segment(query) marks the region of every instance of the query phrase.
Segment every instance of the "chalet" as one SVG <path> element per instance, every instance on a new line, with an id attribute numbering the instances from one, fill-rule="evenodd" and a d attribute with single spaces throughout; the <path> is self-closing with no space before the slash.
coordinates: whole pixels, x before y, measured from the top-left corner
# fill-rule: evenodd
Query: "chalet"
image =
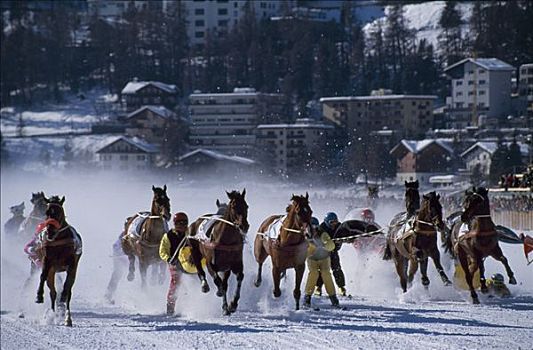
<path id="1" fill-rule="evenodd" d="M 228 174 L 238 175 L 249 174 L 255 170 L 257 164 L 254 160 L 238 156 L 230 156 L 217 152 L 205 149 L 197 149 L 184 155 L 179 158 L 179 165 L 184 173 L 205 174 L 212 176 Z"/>
<path id="2" fill-rule="evenodd" d="M 128 83 L 121 92 L 122 102 L 125 106 L 127 111 L 133 111 L 144 105 L 162 105 L 172 110 L 177 105 L 177 96 L 178 92 L 176 86 L 154 81 L 134 81 Z"/>
<path id="3" fill-rule="evenodd" d="M 114 138 L 96 151 L 97 157 L 97 163 L 99 168 L 108 171 L 146 171 L 154 168 L 156 157 L 159 152 L 158 147 L 143 140 L 136 137 L 132 138 L 122 136 Z"/>
<path id="4" fill-rule="evenodd" d="M 165 139 L 169 138 L 170 134 L 174 136 L 178 135 L 180 139 L 186 138 L 186 122 L 183 118 L 178 118 L 174 112 L 163 106 L 157 106 L 150 105 L 143 106 L 127 115 L 126 120 L 128 126 L 125 132 L 129 137 L 138 137 L 143 139 L 150 143 L 162 145 Z"/>
<path id="5" fill-rule="evenodd" d="M 452 171 L 451 167 L 453 163 L 454 155 L 451 139 L 434 139 L 432 140 L 423 140 L 419 141 L 403 140 L 389 152 L 397 161 L 397 174 L 396 178 L 398 182 L 419 180 L 423 184 L 429 184 L 430 177 L 438 175 L 444 175 Z"/>
<path id="6" fill-rule="evenodd" d="M 489 175 L 492 157 L 498 146 L 496 142 L 479 141 L 466 150 L 460 155 L 466 165 L 468 171 L 472 172 L 475 167 L 479 165 L 479 169 L 483 175 Z M 518 142 L 522 157 L 523 164 L 528 164 L 528 145 Z M 504 143 L 509 147 L 510 143 Z M 506 171 L 503 168 L 502 171 Z M 508 170 L 512 172 L 512 169 Z"/>

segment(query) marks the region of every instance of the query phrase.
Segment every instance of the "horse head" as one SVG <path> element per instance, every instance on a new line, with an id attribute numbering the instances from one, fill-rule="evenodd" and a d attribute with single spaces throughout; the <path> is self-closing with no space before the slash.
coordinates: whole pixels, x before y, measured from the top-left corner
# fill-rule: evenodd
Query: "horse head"
<path id="1" fill-rule="evenodd" d="M 422 206 L 419 213 L 419 217 L 424 215 L 427 217 L 421 218 L 427 220 L 437 227 L 442 231 L 446 228 L 443 220 L 442 207 L 440 200 L 440 196 L 434 191 L 427 194 L 423 195 Z"/>
<path id="2" fill-rule="evenodd" d="M 245 199 L 246 190 L 244 188 L 241 194 L 238 191 L 226 192 L 230 202 L 226 205 L 227 209 L 225 209 L 225 218 L 234 223 L 242 232 L 247 233 L 249 228 L 249 224 L 247 220 L 248 210 L 248 205 Z M 221 209 L 223 205 L 217 200 L 217 206 Z"/>
<path id="3" fill-rule="evenodd" d="M 417 179 L 416 181 L 410 182 L 405 181 L 405 201 L 407 213 L 410 215 L 414 214 L 417 210 L 421 209 L 420 208 L 419 183 Z"/>
<path id="4" fill-rule="evenodd" d="M 461 222 L 469 222 L 477 215 L 490 215 L 490 210 L 488 194 L 488 190 L 483 187 L 473 187 L 472 191 L 468 190 L 465 191 L 464 210 L 461 216 Z"/>
<path id="5" fill-rule="evenodd" d="M 32 214 L 35 216 L 44 216 L 47 209 L 48 201 L 43 191 L 35 193 L 32 193 L 32 197 L 30 201 L 33 205 Z"/>
<path id="6" fill-rule="evenodd" d="M 25 208 L 25 204 L 23 201 L 21 204 L 12 206 L 10 207 L 10 211 L 13 215 L 14 216 L 23 216 L 23 215 Z"/>
<path id="7" fill-rule="evenodd" d="M 309 204 L 309 196 L 307 192 L 305 196 L 292 195 L 291 201 L 291 205 L 287 208 L 290 215 L 294 215 L 294 221 L 299 228 L 305 229 L 311 226 L 312 210 Z"/>
<path id="8" fill-rule="evenodd" d="M 50 241 L 54 239 L 58 230 L 66 224 L 65 214 L 64 211 L 63 204 L 65 201 L 65 197 L 53 196 L 46 200 L 47 206 L 45 214 L 46 216 L 46 220 L 45 222 L 47 230 L 47 237 Z"/>
<path id="9" fill-rule="evenodd" d="M 166 220 L 170 220 L 171 215 L 170 200 L 166 193 L 167 187 L 165 184 L 163 188 L 152 186 L 153 196 L 151 212 L 152 215 L 160 216 Z"/>
<path id="10" fill-rule="evenodd" d="M 228 204 L 226 203 L 221 203 L 217 198 L 216 202 L 217 210 L 216 215 L 224 215 L 228 207 Z"/>

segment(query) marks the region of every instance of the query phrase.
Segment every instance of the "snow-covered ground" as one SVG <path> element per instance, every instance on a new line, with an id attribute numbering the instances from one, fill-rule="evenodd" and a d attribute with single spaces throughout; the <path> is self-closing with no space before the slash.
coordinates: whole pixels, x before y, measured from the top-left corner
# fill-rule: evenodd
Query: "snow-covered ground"
<path id="1" fill-rule="evenodd" d="M 304 193 L 306 189 L 282 185 L 263 184 L 256 182 L 188 185 L 166 180 L 173 212 L 184 210 L 192 218 L 214 210 L 216 198 L 224 200 L 226 190 L 246 188 L 251 228 L 245 251 L 245 276 L 239 310 L 229 317 L 221 316 L 221 301 L 213 292 L 202 294 L 196 276 L 184 276 L 178 293 L 177 316 L 164 316 L 167 284 L 150 286 L 146 292 L 141 291 L 139 279 L 132 282 L 121 280 L 114 305 L 106 303 L 103 296 L 112 270 L 111 246 L 121 229 L 124 219 L 136 211 L 148 209 L 151 198 L 151 185 L 164 185 L 165 180 L 158 178 L 97 177 L 81 174 L 71 174 L 68 178 L 3 171 L 1 181 L 1 224 L 8 219 L 8 207 L 25 199 L 28 209 L 31 192 L 43 190 L 47 194 L 66 195 L 65 207 L 69 222 L 84 236 L 84 250 L 73 292 L 72 308 L 73 328 L 64 327 L 50 314 L 48 292 L 45 287 L 45 304 L 34 304 L 37 281 L 33 281 L 30 290 L 20 290 L 29 272 L 29 265 L 23 253 L 21 244 L 10 242 L 1 233 L 1 349 L 115 349 L 166 348 L 223 349 L 245 348 L 264 349 L 314 348 L 318 349 L 532 349 L 533 342 L 533 266 L 526 266 L 521 246 L 501 244 L 520 284 L 510 287 L 513 296 L 505 300 L 481 295 L 481 305 L 471 305 L 467 292 L 443 286 L 431 264 L 429 269 L 431 282 L 428 292 L 419 283 L 419 275 L 409 292 L 402 295 L 392 263 L 383 261 L 379 256 L 360 254 L 347 244 L 341 249 L 341 258 L 347 278 L 347 288 L 354 298 L 340 300 L 347 310 L 330 309 L 327 297 L 314 298 L 314 302 L 321 307 L 320 311 L 293 311 L 293 271 L 282 284 L 282 298 L 273 299 L 269 262 L 264 266 L 262 287 L 256 289 L 252 284 L 256 270 L 251 244 L 256 229 L 267 215 L 283 212 L 292 193 Z M 311 202 L 315 215 L 321 219 L 327 211 L 334 210 L 342 217 L 347 213 L 343 202 L 332 200 L 316 200 Z M 384 206 L 377 210 L 377 220 L 384 225 L 399 208 Z M 503 267 L 489 258 L 486 265 L 488 274 L 503 272 Z M 448 257 L 442 257 L 448 273 L 452 275 L 452 265 Z"/>

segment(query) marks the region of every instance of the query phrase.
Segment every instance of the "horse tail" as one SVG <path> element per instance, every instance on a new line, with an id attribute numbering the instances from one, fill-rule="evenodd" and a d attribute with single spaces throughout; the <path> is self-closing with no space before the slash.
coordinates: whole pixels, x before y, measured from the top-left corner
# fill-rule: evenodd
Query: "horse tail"
<path id="1" fill-rule="evenodd" d="M 442 232 L 441 237 L 442 243 L 441 247 L 444 249 L 445 253 L 448 253 L 451 257 L 455 259 L 456 258 L 453 247 L 452 237 L 453 233 L 454 225 L 452 225 L 451 229 Z"/>
<path id="2" fill-rule="evenodd" d="M 384 253 L 382 258 L 384 259 L 382 260 L 391 260 L 392 258 L 392 252 L 388 241 L 386 241 L 385 246 Z"/>

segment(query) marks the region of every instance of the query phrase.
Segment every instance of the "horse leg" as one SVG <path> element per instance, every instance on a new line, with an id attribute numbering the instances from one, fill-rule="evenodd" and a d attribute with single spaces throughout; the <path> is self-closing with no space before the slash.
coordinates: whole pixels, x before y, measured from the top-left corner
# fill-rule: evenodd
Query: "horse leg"
<path id="1" fill-rule="evenodd" d="M 494 253 L 490 255 L 495 259 L 501 262 L 504 266 L 506 270 L 507 274 L 509 278 L 509 284 L 513 284 L 513 285 L 517 284 L 517 282 L 514 276 L 514 274 L 509 265 L 508 262 L 507 258 L 504 256 L 502 251 L 500 247 L 498 246 L 497 246 L 494 252 Z"/>
<path id="2" fill-rule="evenodd" d="M 422 285 L 427 289 L 430 283 L 430 281 L 427 275 L 428 259 L 426 258 L 421 260 L 420 259 L 420 263 L 421 279 Z"/>
<path id="3" fill-rule="evenodd" d="M 127 276 L 127 280 L 130 281 L 130 282 L 134 280 L 135 274 L 135 255 L 131 254 L 129 256 L 128 254 L 129 266 L 129 271 Z"/>
<path id="4" fill-rule="evenodd" d="M 301 295 L 301 284 L 303 277 L 305 269 L 305 263 L 295 267 L 296 277 L 295 284 L 295 288 L 293 291 L 293 296 L 295 300 L 295 305 L 296 305 L 295 309 L 298 310 L 300 309 L 300 305 L 299 303 Z"/>
<path id="5" fill-rule="evenodd" d="M 488 293 L 488 289 L 486 284 L 485 271 L 484 262 L 482 257 L 478 257 L 477 262 L 477 263 L 479 270 L 480 276 L 480 280 L 481 292 L 484 294 Z"/>
<path id="6" fill-rule="evenodd" d="M 67 275 L 64 284 L 60 299 L 60 303 L 66 304 L 65 326 L 72 327 L 72 321 L 70 311 L 70 301 L 72 292 L 72 288 L 75 281 L 77 269 L 77 263 L 70 265 L 67 270 Z"/>
<path id="7" fill-rule="evenodd" d="M 272 269 L 272 273 L 274 286 L 273 295 L 277 298 L 281 296 L 280 284 L 281 274 L 281 269 L 276 266 L 273 265 Z"/>
<path id="8" fill-rule="evenodd" d="M 57 293 L 55 287 L 55 273 L 56 272 L 51 269 L 47 277 L 46 282 L 50 292 L 51 305 L 52 311 L 56 312 L 55 311 L 55 303 L 57 295 Z"/>
<path id="9" fill-rule="evenodd" d="M 141 278 L 141 288 L 144 289 L 145 289 L 147 284 L 146 283 L 147 276 L 148 262 L 144 257 L 139 257 L 139 271 Z"/>
<path id="10" fill-rule="evenodd" d="M 191 253 L 192 259 L 195 266 L 197 270 L 197 274 L 200 280 L 201 284 L 201 289 L 203 293 L 207 293 L 211 290 L 207 281 L 205 272 L 202 266 L 202 259 L 203 257 L 200 251 L 199 244 L 197 240 L 190 239 Z"/>
<path id="11" fill-rule="evenodd" d="M 124 271 L 124 267 L 120 257 L 113 257 L 113 271 L 104 297 L 109 303 L 114 304 L 113 296 L 118 286 L 119 281 Z"/>
<path id="12" fill-rule="evenodd" d="M 466 254 L 463 250 L 459 250 L 458 255 L 461 266 L 462 267 L 465 274 L 465 279 L 469 287 L 470 292 L 471 294 L 472 302 L 475 304 L 479 304 L 479 300 L 476 292 L 473 286 L 473 274 L 470 269 L 469 263 L 468 262 L 468 258 Z"/>
<path id="13" fill-rule="evenodd" d="M 409 267 L 408 278 L 408 283 L 411 285 L 414 279 L 414 276 L 416 273 L 418 269 L 418 260 L 415 258 L 410 258 L 412 259 L 407 259 L 408 261 L 407 263 Z"/>
<path id="14" fill-rule="evenodd" d="M 399 276 L 400 280 L 401 287 L 404 293 L 407 291 L 407 280 L 406 271 L 407 267 L 405 266 L 406 262 L 405 263 L 406 259 L 403 258 L 396 250 L 397 249 L 392 249 L 392 256 L 398 276 Z"/>
<path id="15" fill-rule="evenodd" d="M 254 282 L 255 287 L 259 287 L 261 285 L 262 281 L 262 269 L 263 263 L 258 263 L 258 269 L 256 279 Z"/>
<path id="16" fill-rule="evenodd" d="M 48 276 L 48 275 L 50 268 L 51 268 L 47 258 L 46 257 L 44 258 L 43 267 L 41 273 L 40 280 L 38 288 L 36 300 L 35 302 L 38 303 L 43 303 L 44 301 L 44 284 Z"/>
<path id="17" fill-rule="evenodd" d="M 214 282 L 217 287 L 217 291 L 216 294 L 218 297 L 222 297 L 226 294 L 225 293 L 223 289 L 223 280 L 216 271 L 215 271 L 213 266 L 209 263 L 207 264 L 208 270 L 208 271 L 212 277 Z"/>
<path id="18" fill-rule="evenodd" d="M 451 282 L 445 273 L 440 261 L 440 253 L 438 249 L 439 248 L 434 247 L 431 251 L 429 256 L 432 258 L 434 265 L 436 268 L 445 286 L 446 285 L 450 285 L 452 283 Z"/>
<path id="19" fill-rule="evenodd" d="M 237 266 L 237 267 L 232 268 L 232 272 L 236 275 L 237 283 L 236 291 L 232 301 L 229 306 L 228 311 L 229 309 L 230 313 L 234 313 L 236 310 L 238 306 L 238 302 L 240 298 L 240 295 L 241 287 L 244 276 L 243 269 L 244 271 L 242 260 Z"/>
<path id="20" fill-rule="evenodd" d="M 256 260 L 258 264 L 258 270 L 257 274 L 256 279 L 254 282 L 254 286 L 258 287 L 261 285 L 262 281 L 262 267 L 264 262 L 268 256 L 268 255 L 263 245 L 263 240 L 261 237 L 257 236 L 254 242 L 254 253 Z"/>
<path id="21" fill-rule="evenodd" d="M 230 270 L 224 272 L 223 278 L 221 281 L 221 286 L 219 290 L 220 291 L 222 292 L 223 304 L 222 303 L 223 314 L 226 316 L 230 315 L 231 313 L 228 308 L 227 299 L 228 280 L 231 274 Z M 218 296 L 218 291 L 217 294 Z"/>

